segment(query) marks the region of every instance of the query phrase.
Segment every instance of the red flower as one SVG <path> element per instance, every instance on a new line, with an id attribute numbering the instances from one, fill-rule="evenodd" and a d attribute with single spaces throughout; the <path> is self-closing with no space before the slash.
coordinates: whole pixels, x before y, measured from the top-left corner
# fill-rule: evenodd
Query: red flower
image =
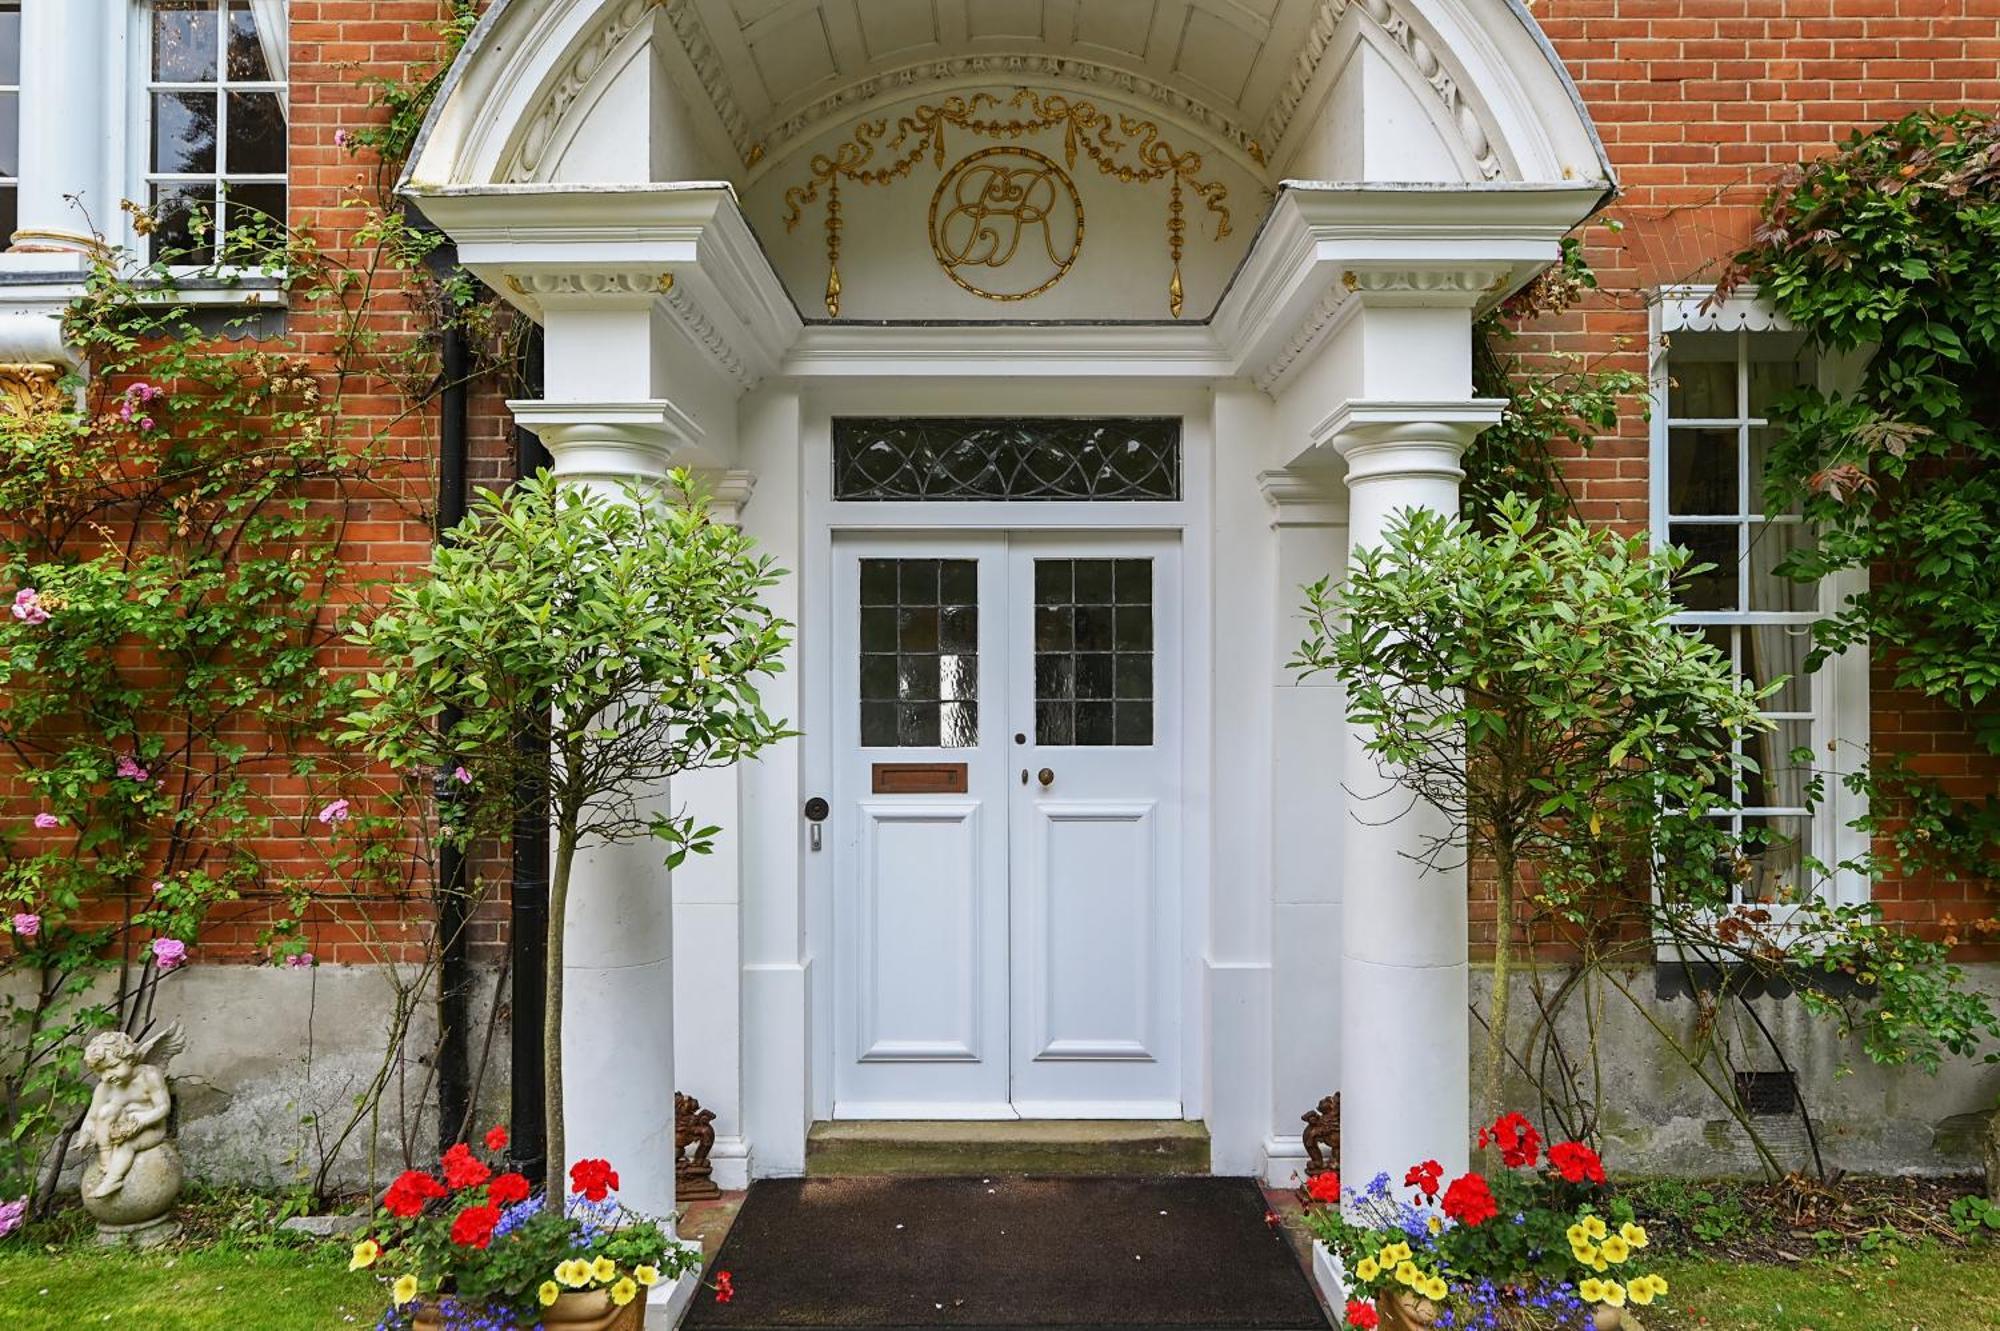
<path id="1" fill-rule="evenodd" d="M 728 1303 L 734 1298 L 733 1284 L 731 1273 L 725 1270 L 716 1272 L 714 1288 L 717 1303 Z"/>
<path id="2" fill-rule="evenodd" d="M 450 1240 L 459 1246 L 486 1249 L 491 1241 L 494 1229 L 501 1217 L 501 1211 L 497 1206 L 485 1205 L 466 1208 L 455 1218 L 450 1230 Z"/>
<path id="3" fill-rule="evenodd" d="M 1345 1308 L 1345 1321 L 1349 1326 L 1366 1331 L 1371 1331 L 1379 1325 L 1380 1319 L 1378 1313 L 1371 1303 L 1350 1299 Z"/>
<path id="4" fill-rule="evenodd" d="M 448 1196 L 447 1190 L 433 1177 L 425 1173 L 412 1170 L 403 1172 L 390 1186 L 383 1198 L 383 1205 L 391 1214 L 401 1218 L 409 1218 L 421 1211 L 428 1200 Z"/>
<path id="5" fill-rule="evenodd" d="M 488 1202 L 496 1206 L 505 1206 L 527 1200 L 531 1192 L 531 1184 L 522 1174 L 510 1172 L 495 1177 L 488 1186 L 487 1192 Z"/>
<path id="6" fill-rule="evenodd" d="M 1332 1204 L 1339 1201 L 1341 1192 L 1339 1179 L 1336 1172 L 1329 1170 L 1308 1178 L 1306 1186 L 1307 1194 L 1315 1201 Z"/>
<path id="7" fill-rule="evenodd" d="M 507 1147 L 509 1140 L 508 1131 L 504 1125 L 496 1125 L 487 1132 L 484 1137 L 484 1145 L 489 1152 L 500 1152 Z"/>
<path id="8" fill-rule="evenodd" d="M 1538 1133 L 1527 1119 L 1517 1111 L 1504 1114 L 1489 1127 L 1481 1129 L 1478 1138 L 1481 1149 L 1497 1143 L 1501 1149 L 1503 1162 L 1508 1168 L 1532 1168 L 1536 1163 L 1541 1140 Z"/>
<path id="9" fill-rule="evenodd" d="M 492 1175 L 490 1168 L 473 1156 L 469 1147 L 461 1141 L 450 1147 L 442 1158 L 442 1167 L 446 1183 L 454 1190 L 460 1190 L 486 1182 Z"/>
<path id="10" fill-rule="evenodd" d="M 1412 1167 L 1405 1175 L 1404 1186 L 1419 1189 L 1426 1198 L 1435 1198 L 1441 1185 L 1442 1167 L 1437 1160 L 1429 1160 Z"/>
<path id="11" fill-rule="evenodd" d="M 1548 1160 L 1561 1174 L 1564 1179 L 1573 1184 L 1589 1181 L 1601 1185 L 1606 1183 L 1606 1176 L 1600 1157 L 1585 1145 L 1574 1141 L 1557 1143 L 1549 1147 Z"/>
<path id="12" fill-rule="evenodd" d="M 1445 1191 L 1442 1208 L 1448 1217 L 1468 1227 L 1480 1225 L 1498 1214 L 1497 1204 L 1485 1179 L 1477 1173 L 1469 1173 L 1453 1181 Z"/>
<path id="13" fill-rule="evenodd" d="M 569 1172 L 573 1192 L 582 1194 L 592 1202 L 603 1201 L 609 1191 L 619 1188 L 619 1177 L 606 1160 L 598 1159 L 585 1159 L 573 1164 Z"/>
<path id="14" fill-rule="evenodd" d="M 1264 1217 L 1265 1222 L 1267 1226 L 1276 1229 L 1282 1222 L 1280 1216 L 1273 1210 L 1267 1208 Z"/>

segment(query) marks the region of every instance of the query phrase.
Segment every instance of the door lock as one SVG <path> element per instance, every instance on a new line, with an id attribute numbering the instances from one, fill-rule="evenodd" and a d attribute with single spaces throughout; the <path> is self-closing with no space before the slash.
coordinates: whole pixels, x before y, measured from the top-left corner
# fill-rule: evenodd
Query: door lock
<path id="1" fill-rule="evenodd" d="M 814 852 L 820 852 L 823 844 L 822 825 L 830 810 L 825 798 L 814 796 L 805 803 L 803 814 L 809 822 L 809 849 Z"/>

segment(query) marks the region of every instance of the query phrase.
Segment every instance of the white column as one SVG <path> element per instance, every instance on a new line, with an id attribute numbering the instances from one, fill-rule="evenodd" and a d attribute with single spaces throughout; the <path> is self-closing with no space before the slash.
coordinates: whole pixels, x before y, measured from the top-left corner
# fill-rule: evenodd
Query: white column
<path id="1" fill-rule="evenodd" d="M 127 8 L 100 0 L 22 0 L 19 144 L 19 215 L 12 242 L 16 250 L 79 254 L 93 249 L 92 227 L 109 232 L 118 222 L 116 195 L 106 196 L 110 134 L 107 80 L 123 80 L 123 65 L 111 56 L 125 48 L 123 33 L 114 31 L 112 19 Z M 80 196 L 86 214 L 66 196 Z"/>
<path id="2" fill-rule="evenodd" d="M 675 1210 L 673 882 L 658 842 L 643 840 L 617 846 L 583 845 L 572 868 L 564 932 L 562 1058 L 567 1164 L 585 1158 L 606 1158 L 620 1174 L 620 1199 L 635 1212 L 664 1219 Z M 518 420 L 538 435 L 552 457 L 552 474 L 568 483 L 586 486 L 611 501 L 622 501 L 626 482 L 659 483 L 684 439 L 670 404 L 663 401 L 587 402 L 516 401 L 508 404 Z M 693 1280 L 656 1288 L 648 1303 L 681 1305 L 693 1295 Z M 642 806 L 670 808 L 671 793 L 664 783 L 641 798 Z"/>
<path id="3" fill-rule="evenodd" d="M 1410 797 L 1363 749 L 1366 733 L 1350 725 L 1343 748 L 1342 777 L 1350 811 L 1342 855 L 1340 1046 L 1343 1180 L 1358 1188 L 1384 1170 L 1400 1185 L 1403 1170 L 1424 1159 L 1438 1159 L 1449 1177 L 1464 1171 L 1469 1155 L 1469 983 L 1466 873 L 1458 855 L 1447 849 L 1440 868 L 1427 868 L 1420 858 L 1439 839 L 1462 835 L 1442 813 Z M 1480 430 L 1498 420 L 1502 403 L 1480 400 L 1434 402 L 1349 401 L 1316 432 L 1346 459 L 1349 496 L 1349 551 L 1380 545 L 1395 513 L 1414 508 L 1456 513 L 1463 450 Z"/>

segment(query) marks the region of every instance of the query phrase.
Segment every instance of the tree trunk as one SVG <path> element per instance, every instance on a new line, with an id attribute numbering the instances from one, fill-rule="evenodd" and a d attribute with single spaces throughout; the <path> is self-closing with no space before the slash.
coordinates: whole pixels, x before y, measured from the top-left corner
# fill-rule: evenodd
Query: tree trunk
<path id="1" fill-rule="evenodd" d="M 577 836 L 572 825 L 558 828 L 557 848 L 549 888 L 544 989 L 544 1127 L 546 1147 L 545 1180 L 545 1210 L 560 1215 L 566 1202 L 566 1153 L 562 1075 L 563 985 L 564 976 L 563 945 L 567 898 Z"/>
<path id="2" fill-rule="evenodd" d="M 1503 842 L 1495 847 L 1497 875 L 1494 956 L 1481 1096 L 1482 1124 L 1490 1124 L 1501 1115 L 1504 1077 L 1508 1050 L 1507 1033 L 1511 994 L 1513 908 L 1519 870 L 1512 845 Z"/>

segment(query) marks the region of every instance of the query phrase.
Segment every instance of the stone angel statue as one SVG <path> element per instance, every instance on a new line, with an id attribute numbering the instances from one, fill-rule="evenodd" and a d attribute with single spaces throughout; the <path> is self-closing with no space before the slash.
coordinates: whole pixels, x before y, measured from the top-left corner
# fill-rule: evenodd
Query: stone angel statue
<path id="1" fill-rule="evenodd" d="M 172 1101 L 164 1067 L 185 1048 L 185 1036 L 178 1022 L 141 1041 L 121 1031 L 102 1032 L 87 1043 L 83 1062 L 99 1078 L 82 1129 L 97 1153 L 86 1166 L 82 1190 L 86 1208 L 99 1222 L 101 1241 L 115 1241 L 128 1235 L 143 1240 L 161 1227 L 180 1190 L 184 1173 L 177 1148 L 170 1138 Z"/>

